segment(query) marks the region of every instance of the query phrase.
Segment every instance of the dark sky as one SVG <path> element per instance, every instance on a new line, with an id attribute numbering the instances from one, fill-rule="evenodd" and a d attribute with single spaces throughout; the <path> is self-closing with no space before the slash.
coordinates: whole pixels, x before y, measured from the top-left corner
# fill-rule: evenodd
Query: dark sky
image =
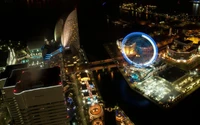
<path id="1" fill-rule="evenodd" d="M 31 8 L 27 8 L 27 6 L 20 5 L 16 4 L 0 4 L 0 38 L 2 39 L 23 40 L 40 39 L 46 36 L 52 35 L 55 25 L 57 21 L 61 16 L 74 8 L 75 4 L 74 2 L 69 2 L 69 0 L 55 0 L 57 1 L 61 1 L 64 3 L 59 4 L 59 2 L 54 5 L 49 5 L 42 8 L 40 8 L 37 6 L 32 6 Z"/>
<path id="2" fill-rule="evenodd" d="M 37 8 L 37 7 L 30 9 L 25 8 L 16 4 L 12 4 L 6 5 L 0 3 L 0 38 L 7 39 L 25 40 L 36 39 L 43 39 L 43 37 L 51 35 L 52 36 L 55 25 L 57 21 L 64 13 L 68 13 L 75 6 L 76 2 L 75 0 L 55 0 L 59 1 L 65 2 L 61 4 L 56 4 L 50 7 L 48 7 L 41 9 Z M 104 1 L 108 1 L 109 9 L 113 12 L 117 12 L 116 7 L 117 9 L 118 3 L 122 0 L 77 0 L 79 1 L 78 6 L 79 10 L 81 10 L 80 16 L 83 22 L 88 21 L 95 22 L 95 20 L 100 20 L 105 18 L 102 18 L 102 11 L 101 6 Z M 164 0 L 166 1 L 158 0 L 125 0 L 128 1 L 138 1 L 141 3 L 153 3 L 158 4 L 160 8 L 165 8 L 167 11 L 170 7 L 174 8 L 178 8 L 180 5 L 177 4 L 177 0 Z M 186 7 L 188 4 L 188 0 L 180 0 L 180 1 L 182 8 L 188 8 Z M 85 23 L 83 23 L 79 25 L 85 25 Z M 83 19 L 85 18 L 91 18 L 89 19 Z"/>

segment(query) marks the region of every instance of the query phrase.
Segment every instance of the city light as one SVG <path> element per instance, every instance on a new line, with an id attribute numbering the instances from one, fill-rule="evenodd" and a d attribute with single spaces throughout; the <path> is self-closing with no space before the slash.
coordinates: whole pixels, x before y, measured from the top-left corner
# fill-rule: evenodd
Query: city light
<path id="1" fill-rule="evenodd" d="M 156 60 L 158 53 L 158 49 L 156 44 L 154 40 L 148 35 L 144 33 L 140 32 L 135 32 L 128 34 L 122 41 L 121 48 L 122 50 L 122 54 L 124 58 L 128 63 L 137 67 L 146 67 L 150 65 Z M 149 42 L 150 42 L 153 48 L 153 55 L 149 61 L 142 63 L 137 63 L 133 61 L 129 58 L 125 52 L 124 47 L 125 49 L 125 45 L 127 41 L 134 40 L 130 38 L 134 36 L 140 36 L 144 38 Z"/>

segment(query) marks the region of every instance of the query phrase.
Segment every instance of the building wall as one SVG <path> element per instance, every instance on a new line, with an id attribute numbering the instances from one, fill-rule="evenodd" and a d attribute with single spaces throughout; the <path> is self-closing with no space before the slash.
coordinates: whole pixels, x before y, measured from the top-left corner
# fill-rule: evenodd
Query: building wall
<path id="1" fill-rule="evenodd" d="M 16 101 L 14 100 L 14 96 L 13 91 L 15 86 L 11 86 L 3 88 L 4 90 L 3 89 L 4 93 L 4 97 L 6 104 L 7 102 L 9 112 L 12 119 L 15 124 L 20 125 L 20 117 L 19 117 L 20 115 L 18 113 L 18 109 L 16 105 Z"/>
<path id="2" fill-rule="evenodd" d="M 193 54 L 197 54 L 197 49 L 193 50 L 189 52 L 179 52 L 169 49 L 169 47 L 167 47 L 167 52 L 168 56 L 169 56 L 175 59 L 183 59 L 187 60 L 190 59 Z"/>
<path id="3" fill-rule="evenodd" d="M 72 46 L 76 48 L 77 50 L 80 49 L 79 33 L 78 24 L 77 14 L 77 10 L 73 10 L 69 15 L 66 20 L 64 25 L 63 34 L 61 37 L 62 45 L 65 47 L 70 47 Z"/>
<path id="4" fill-rule="evenodd" d="M 15 93 L 15 99 L 18 105 L 20 112 L 21 118 L 24 120 L 20 123 L 22 124 L 27 125 L 38 125 L 42 124 L 49 125 L 65 125 L 67 113 L 66 110 L 66 106 L 64 102 L 64 100 L 63 89 L 61 85 L 57 85 L 59 86 L 48 87 L 37 89 L 30 90 L 24 91 L 20 93 Z"/>

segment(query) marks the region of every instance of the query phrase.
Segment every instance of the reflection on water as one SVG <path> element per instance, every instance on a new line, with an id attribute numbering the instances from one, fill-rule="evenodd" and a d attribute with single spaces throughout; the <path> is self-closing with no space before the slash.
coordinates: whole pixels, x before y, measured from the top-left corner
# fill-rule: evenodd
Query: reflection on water
<path id="1" fill-rule="evenodd" d="M 199 3 L 193 3 L 193 15 L 196 16 L 200 16 L 200 10 Z"/>
<path id="2" fill-rule="evenodd" d="M 192 95 L 188 97 L 179 103 L 176 108 L 175 108 L 168 110 L 164 110 L 159 107 L 145 98 L 139 94 L 130 89 L 130 88 L 117 68 L 114 69 L 107 70 L 103 70 L 105 71 L 99 70 L 98 72 L 94 71 L 94 76 L 96 80 L 97 84 L 98 87 L 102 97 L 105 102 L 105 106 L 108 107 L 112 107 L 116 105 L 119 105 L 136 125 L 148 125 L 146 124 L 153 125 L 193 125 L 196 121 L 197 123 L 199 115 L 195 115 L 193 114 L 198 114 L 200 111 L 200 107 L 199 109 L 200 102 L 196 101 L 199 96 L 200 92 L 200 91 L 197 91 Z M 105 112 L 106 125 L 115 125 L 115 122 L 114 113 Z M 176 121 L 176 123 L 173 122 Z"/>
<path id="3" fill-rule="evenodd" d="M 124 101 L 124 103 L 137 106 L 139 107 L 148 106 L 149 102 L 148 100 L 144 98 L 137 94 L 133 93 L 133 92 L 130 88 L 121 74 L 118 70 L 117 68 L 115 69 L 110 70 L 112 71 L 107 70 L 107 69 L 103 71 L 104 70 L 100 70 L 97 72 L 93 72 L 95 77 L 97 81 L 97 83 L 100 89 L 100 92 L 102 89 L 102 93 L 106 95 L 107 93 L 105 93 L 104 89 L 105 85 L 107 89 L 108 88 L 110 87 L 113 88 L 109 90 L 109 93 L 117 94 L 119 94 L 119 97 L 121 98 L 116 98 L 120 100 L 116 100 L 112 102 L 113 106 L 117 104 L 120 101 Z M 106 103 L 108 101 L 108 102 L 112 100 L 109 99 L 107 101 L 107 98 L 105 97 L 103 97 Z"/>
<path id="4" fill-rule="evenodd" d="M 98 81 L 102 80 L 101 79 L 101 75 L 99 73 L 97 76 Z"/>
<path id="5" fill-rule="evenodd" d="M 146 14 L 146 19 L 148 19 L 148 14 Z"/>
<path id="6" fill-rule="evenodd" d="M 120 91 L 123 101 L 128 104 L 133 106 L 140 107 L 144 107 L 148 106 L 150 102 L 148 100 L 144 99 L 141 98 L 140 100 L 137 96 L 139 95 L 135 94 L 134 96 L 132 90 L 130 91 L 125 80 L 121 80 L 120 83 Z"/>
<path id="7" fill-rule="evenodd" d="M 105 107 L 112 107 L 118 104 L 125 112 L 136 125 L 195 125 L 195 123 L 199 123 L 198 119 L 199 115 L 194 114 L 199 114 L 200 110 L 199 105 L 200 105 L 200 101 L 197 101 L 200 95 L 200 91 L 198 91 L 192 95 L 188 97 L 180 103 L 178 105 L 175 109 L 166 111 L 157 106 L 139 94 L 130 89 L 130 88 L 120 73 L 117 69 L 113 69 L 101 71 L 94 71 L 94 76 L 97 82 L 97 87 L 98 87 L 102 97 L 105 102 Z M 109 39 L 106 41 L 116 41 L 119 37 L 124 36 L 131 32 L 136 31 L 141 31 L 141 32 L 145 30 L 145 28 L 138 25 L 132 25 L 134 27 L 126 30 L 116 27 L 108 30 L 109 32 Z M 140 14 L 140 20 L 146 21 L 159 22 L 165 20 L 165 17 L 161 17 L 150 14 L 148 15 L 144 14 Z M 114 113 L 105 112 L 106 125 L 115 125 Z M 131 21 L 138 22 L 139 13 L 131 13 L 127 13 L 121 16 L 124 17 L 129 17 L 127 19 Z M 191 6 L 184 9 L 190 9 L 191 11 Z M 84 49 L 89 51 L 89 47 Z M 103 24 L 99 22 L 95 24 Z M 135 16 L 129 16 L 133 14 Z M 103 43 L 100 40 L 99 43 Z M 91 53 L 95 55 L 93 51 Z M 98 41 L 98 39 L 95 40 Z M 106 32 L 108 31 L 103 31 Z"/>
<path id="8" fill-rule="evenodd" d="M 114 74 L 112 70 L 110 73 L 111 73 L 111 78 L 113 79 L 114 78 Z"/>
<path id="9" fill-rule="evenodd" d="M 150 104 L 148 100 L 136 93 L 132 91 L 121 74 L 118 70 L 117 68 L 113 69 L 108 69 L 104 70 L 94 71 L 94 76 L 97 82 L 97 85 L 103 98 L 103 99 L 105 102 L 106 107 L 114 107 L 115 105 L 119 105 L 127 114 L 127 111 L 134 111 L 136 107 L 136 109 L 147 108 L 149 105 Z M 113 117 L 114 113 L 105 112 L 106 117 Z M 108 124 L 113 125 L 115 124 L 115 119 L 110 119 Z M 134 118 L 135 116 L 132 112 L 128 112 L 129 115 Z M 136 119 L 132 120 L 135 121 L 135 120 Z"/>

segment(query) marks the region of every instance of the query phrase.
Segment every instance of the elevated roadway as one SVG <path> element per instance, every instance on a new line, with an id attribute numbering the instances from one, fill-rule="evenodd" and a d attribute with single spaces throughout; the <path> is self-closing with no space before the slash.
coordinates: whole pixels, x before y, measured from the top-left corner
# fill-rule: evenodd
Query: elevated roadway
<path id="1" fill-rule="evenodd" d="M 116 61 L 116 60 L 120 60 L 124 58 L 122 56 L 120 57 L 112 58 L 103 60 L 95 61 L 88 63 L 92 66 L 97 65 L 104 64 Z"/>
<path id="2" fill-rule="evenodd" d="M 102 66 L 88 67 L 82 67 L 80 68 L 76 67 L 75 69 L 71 70 L 71 72 L 69 73 L 76 72 L 82 72 L 86 70 L 90 70 L 91 71 L 105 69 L 109 69 L 117 67 L 119 67 L 119 65 L 115 64 L 109 64 L 111 65 Z"/>

